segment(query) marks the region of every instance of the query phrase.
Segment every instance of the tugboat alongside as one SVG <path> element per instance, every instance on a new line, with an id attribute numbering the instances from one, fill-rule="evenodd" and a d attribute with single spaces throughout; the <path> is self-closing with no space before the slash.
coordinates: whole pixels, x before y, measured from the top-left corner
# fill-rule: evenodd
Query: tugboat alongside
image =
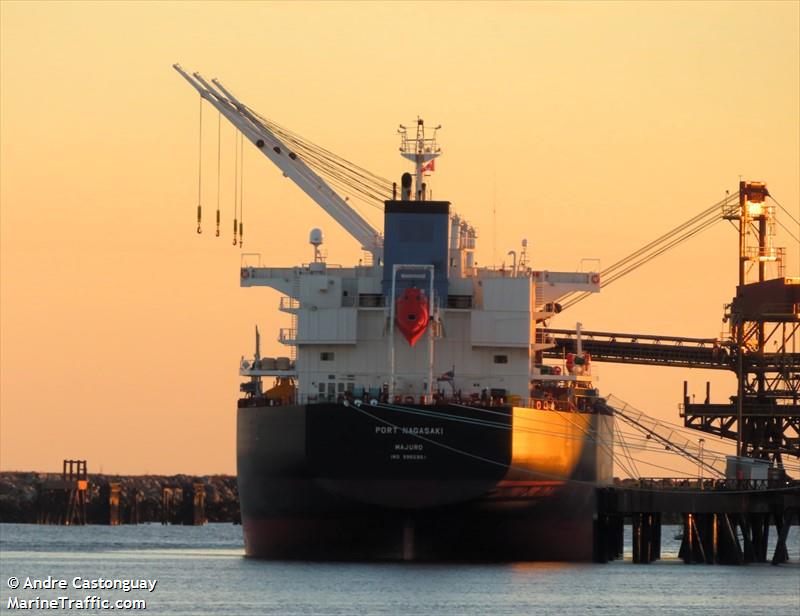
<path id="1" fill-rule="evenodd" d="M 329 265 L 321 254 L 322 232 L 312 230 L 313 262 L 299 266 L 273 267 L 242 263 L 241 287 L 268 286 L 284 294 L 279 309 L 291 315 L 293 326 L 280 332 L 278 339 L 290 349 L 285 358 L 261 357 L 258 331 L 255 354 L 241 361 L 242 389 L 237 418 L 237 467 L 246 555 L 261 558 L 421 560 L 592 560 L 596 486 L 611 483 L 613 418 L 592 383 L 591 358 L 578 347 L 560 362 L 543 364 L 541 351 L 554 345 L 540 328 L 559 311 L 558 298 L 571 291 L 600 291 L 598 273 L 534 271 L 528 264 L 525 240 L 511 267 L 482 267 L 475 262 L 476 231 L 444 201 L 431 200 L 425 173 L 441 153 L 436 136 L 420 119 L 412 129 L 401 128 L 401 155 L 415 165 L 385 204 L 382 236 L 356 212 L 266 122 L 219 84 L 185 72 L 174 67 L 260 150 L 359 241 L 370 257 L 352 268 Z"/>

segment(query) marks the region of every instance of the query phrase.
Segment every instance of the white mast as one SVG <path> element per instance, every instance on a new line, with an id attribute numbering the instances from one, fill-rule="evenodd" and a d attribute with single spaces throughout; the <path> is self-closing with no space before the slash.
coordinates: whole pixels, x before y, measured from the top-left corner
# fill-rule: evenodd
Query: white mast
<path id="1" fill-rule="evenodd" d="M 383 239 L 380 233 L 375 229 L 352 208 L 318 175 L 256 116 L 242 103 L 237 99 L 216 79 L 212 80 L 213 86 L 206 81 L 199 73 L 188 74 L 176 63 L 173 68 L 246 137 L 289 178 L 295 182 L 298 186 L 359 242 L 363 249 L 371 253 L 376 263 L 383 255 Z"/>
<path id="2" fill-rule="evenodd" d="M 441 125 L 435 127 L 431 136 L 426 137 L 423 119 L 417 118 L 416 134 L 413 138 L 408 136 L 408 128 L 401 124 L 398 131 L 401 136 L 401 142 L 400 151 L 402 156 L 415 163 L 415 200 L 425 200 L 424 175 L 426 164 L 441 155 L 441 150 L 436 141 L 436 132 L 440 129 Z"/>

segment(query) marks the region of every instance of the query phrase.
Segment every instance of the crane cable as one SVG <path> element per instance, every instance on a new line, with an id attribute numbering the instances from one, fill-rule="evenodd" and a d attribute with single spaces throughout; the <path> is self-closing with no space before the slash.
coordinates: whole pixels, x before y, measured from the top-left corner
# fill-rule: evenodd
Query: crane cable
<path id="1" fill-rule="evenodd" d="M 201 227 L 202 213 L 201 197 L 202 193 L 202 119 L 203 101 L 202 96 L 200 96 L 199 117 L 199 133 L 198 176 L 198 194 L 197 217 L 197 234 L 202 234 L 202 229 Z"/>
<path id="2" fill-rule="evenodd" d="M 699 233 L 709 228 L 721 220 L 721 218 L 713 218 L 704 222 L 693 229 L 689 230 L 682 236 L 672 241 L 664 247 L 659 248 L 656 252 L 629 266 L 624 270 L 613 275 L 606 282 L 607 285 L 623 276 L 677 245 Z"/>
<path id="3" fill-rule="evenodd" d="M 293 134 L 287 132 L 271 122 L 266 122 L 266 127 L 289 144 L 295 145 L 300 149 L 314 155 L 316 159 L 333 167 L 337 166 L 348 173 L 354 178 L 360 179 L 360 183 L 366 186 L 370 186 L 373 190 L 382 191 L 390 189 L 390 181 L 379 177 L 335 154 L 324 148 Z"/>
<path id="4" fill-rule="evenodd" d="M 639 261 L 632 264 L 624 270 L 604 280 L 601 273 L 601 288 L 602 288 L 614 282 L 667 251 L 695 235 L 709 228 L 720 221 L 722 218 L 707 221 L 697 228 L 674 240 L 654 253 Z M 562 304 L 562 310 L 572 306 L 592 295 L 592 292 L 584 292 L 577 295 L 577 297 L 572 294 L 570 299 Z"/>
<path id="5" fill-rule="evenodd" d="M 302 154 L 305 162 L 313 169 L 326 177 L 336 177 L 346 183 L 347 187 L 351 190 L 360 192 L 370 200 L 373 207 L 380 207 L 376 202 L 383 202 L 391 193 L 392 184 L 385 178 L 380 177 L 364 168 L 359 166 L 336 154 L 265 118 L 253 110 L 247 108 L 250 114 L 257 118 L 264 128 L 271 132 Z"/>
<path id="6" fill-rule="evenodd" d="M 655 439 L 664 445 L 666 449 L 676 451 L 685 457 L 690 459 L 701 466 L 706 468 L 716 474 L 724 476 L 724 472 L 716 468 L 705 460 L 702 452 L 699 456 L 690 451 L 691 447 L 690 442 L 682 444 L 676 443 L 672 433 L 667 437 L 658 433 L 659 422 L 638 411 L 630 407 L 631 413 L 626 413 L 629 408 L 627 405 L 622 409 L 607 403 L 607 406 L 613 410 L 615 416 L 621 419 L 630 426 L 636 430 L 641 431 L 646 437 Z M 652 423 L 652 428 L 644 424 L 648 421 Z M 638 413 L 638 417 L 633 417 L 633 413 Z M 623 401 L 616 399 L 618 403 Z"/>
<path id="7" fill-rule="evenodd" d="M 220 204 L 221 182 L 221 111 L 218 114 L 218 135 L 217 177 L 217 199 L 216 222 L 216 237 L 220 237 L 220 223 L 221 217 Z"/>
<path id="8" fill-rule="evenodd" d="M 297 154 L 289 149 L 292 144 L 298 147 L 306 167 L 316 178 L 307 178 L 316 182 L 326 182 L 315 173 L 314 168 L 328 178 L 329 184 L 339 187 L 342 192 L 355 192 L 356 198 L 378 209 L 383 209 L 377 202 L 382 203 L 385 197 L 375 193 L 375 190 L 387 190 L 385 186 L 380 186 L 381 181 L 388 186 L 388 180 L 382 179 L 328 151 L 305 140 L 265 119 L 257 113 L 245 107 L 232 110 L 241 116 L 259 132 L 277 139 L 289 152 L 290 157 L 297 158 Z M 351 203 L 350 208 L 358 218 L 355 223 L 362 227 L 366 222 L 358 209 Z M 354 174 L 366 179 L 370 184 L 353 177 Z M 334 168 L 334 163 L 343 169 Z M 310 162 L 304 161 L 307 155 Z M 286 142 L 280 140 L 281 135 Z M 334 194 L 339 195 L 331 189 Z"/>
<path id="9" fill-rule="evenodd" d="M 239 204 L 239 184 L 240 162 L 239 157 L 241 132 L 235 129 L 234 136 L 234 209 L 233 232 L 233 246 L 239 244 L 238 236 L 240 227 Z"/>
<path id="10" fill-rule="evenodd" d="M 723 219 L 726 212 L 725 208 L 735 204 L 739 193 L 732 194 L 728 193 L 726 197 L 697 215 L 621 260 L 601 272 L 601 288 L 612 283 L 686 240 L 707 229 Z M 562 310 L 574 305 L 593 294 L 590 292 L 573 292 L 560 297 Z M 781 204 L 770 195 L 770 197 L 792 221 L 800 227 L 800 222 Z M 777 220 L 776 221 L 794 241 L 800 243 L 800 239 L 784 224 Z M 675 238 L 681 231 L 685 234 Z M 718 208 L 722 209 L 721 213 L 717 212 Z"/>
<path id="11" fill-rule="evenodd" d="M 601 288 L 612 283 L 695 235 L 709 228 L 723 219 L 724 209 L 736 197 L 729 194 L 726 197 L 683 223 L 620 260 L 600 272 Z M 592 292 L 570 292 L 561 297 L 562 310 L 569 307 L 590 296 Z"/>
<path id="12" fill-rule="evenodd" d="M 607 275 L 620 268 L 650 250 L 656 247 L 687 228 L 695 224 L 700 224 L 700 221 L 711 214 L 715 214 L 717 210 L 720 206 L 724 206 L 729 197 L 726 198 L 716 203 L 697 215 L 644 246 L 617 262 L 605 269 L 603 273 Z"/>
<path id="13" fill-rule="evenodd" d="M 621 445 L 624 454 L 628 460 L 635 474 L 630 476 L 640 476 L 638 469 L 630 451 L 628 445 L 618 424 L 614 421 L 614 429 L 617 433 L 617 438 Z"/>
<path id="14" fill-rule="evenodd" d="M 789 217 L 792 221 L 793 222 L 800 227 L 800 220 L 796 219 L 790 212 L 771 195 L 769 195 L 769 198 L 777 204 Z"/>
<path id="15" fill-rule="evenodd" d="M 387 189 L 391 188 L 391 182 L 387 179 L 377 175 L 365 168 L 361 167 L 339 155 L 306 139 L 300 135 L 290 130 L 283 127 L 248 108 L 248 111 L 261 121 L 273 132 L 289 141 L 302 144 L 306 147 L 316 151 L 332 160 L 338 161 L 344 166 L 348 167 L 355 174 L 376 185 Z"/>
<path id="16" fill-rule="evenodd" d="M 240 132 L 239 147 L 239 157 L 240 161 L 239 180 L 239 248 L 243 247 L 243 183 L 244 161 L 244 137 Z"/>
<path id="17" fill-rule="evenodd" d="M 781 209 L 798 228 L 798 232 L 800 236 L 800 221 L 793 216 L 789 211 L 770 195 L 769 194 L 770 199 Z M 789 230 L 789 228 L 775 218 L 775 222 L 783 228 L 795 242 L 800 243 L 800 237 L 795 236 L 793 232 Z"/>

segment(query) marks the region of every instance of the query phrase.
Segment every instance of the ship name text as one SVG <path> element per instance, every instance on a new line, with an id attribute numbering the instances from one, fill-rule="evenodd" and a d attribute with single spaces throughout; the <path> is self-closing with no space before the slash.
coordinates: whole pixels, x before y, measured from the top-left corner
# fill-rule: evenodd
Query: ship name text
<path id="1" fill-rule="evenodd" d="M 436 427 L 426 426 L 408 426 L 404 427 L 394 426 L 375 426 L 374 431 L 375 434 L 388 435 L 395 435 L 399 434 L 408 435 L 431 436 L 444 436 L 444 428 L 440 426 Z"/>

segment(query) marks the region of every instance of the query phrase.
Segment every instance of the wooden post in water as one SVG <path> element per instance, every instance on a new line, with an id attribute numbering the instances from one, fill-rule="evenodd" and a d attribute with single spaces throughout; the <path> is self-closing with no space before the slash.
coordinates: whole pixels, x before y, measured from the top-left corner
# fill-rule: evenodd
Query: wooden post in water
<path id="1" fill-rule="evenodd" d="M 39 484 L 39 509 L 38 522 L 44 524 L 75 525 L 85 525 L 88 484 L 87 465 L 86 460 L 76 460 L 67 459 L 63 460 L 61 479 L 47 480 Z"/>

